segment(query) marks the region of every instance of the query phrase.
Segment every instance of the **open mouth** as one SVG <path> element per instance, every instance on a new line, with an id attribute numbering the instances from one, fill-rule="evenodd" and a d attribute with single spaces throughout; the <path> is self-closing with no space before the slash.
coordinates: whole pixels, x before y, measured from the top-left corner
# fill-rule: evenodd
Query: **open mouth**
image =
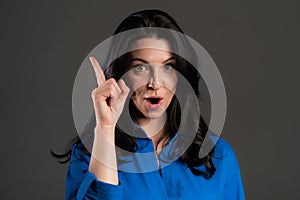
<path id="1" fill-rule="evenodd" d="M 147 97 L 149 98 L 145 98 L 145 99 L 147 102 L 150 108 L 151 107 L 155 107 L 159 106 L 162 102 L 163 98 L 161 97 Z"/>

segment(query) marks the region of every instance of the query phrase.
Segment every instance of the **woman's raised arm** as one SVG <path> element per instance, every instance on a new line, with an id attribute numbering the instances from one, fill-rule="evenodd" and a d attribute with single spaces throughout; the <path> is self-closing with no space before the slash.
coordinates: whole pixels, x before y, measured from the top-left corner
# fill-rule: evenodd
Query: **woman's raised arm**
<path id="1" fill-rule="evenodd" d="M 116 185 L 119 183 L 118 178 L 116 158 L 115 145 L 115 127 L 118 120 L 123 110 L 124 104 L 127 97 L 130 91 L 123 80 L 116 81 L 115 79 L 111 78 L 106 80 L 103 72 L 98 62 L 95 57 L 90 57 L 90 60 L 94 69 L 97 80 L 98 87 L 95 88 L 92 92 L 92 98 L 95 112 L 96 120 L 96 126 L 94 130 L 94 140 L 90 163 L 89 166 L 89 171 L 95 175 L 99 180 L 104 182 Z"/>

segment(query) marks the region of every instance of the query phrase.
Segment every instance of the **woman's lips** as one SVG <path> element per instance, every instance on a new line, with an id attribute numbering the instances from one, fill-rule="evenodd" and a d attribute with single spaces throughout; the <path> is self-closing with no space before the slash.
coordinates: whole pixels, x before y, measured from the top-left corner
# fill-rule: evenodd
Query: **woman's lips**
<path id="1" fill-rule="evenodd" d="M 163 100 L 164 99 L 160 96 L 150 96 L 143 99 L 146 101 L 146 102 L 149 108 L 157 108 L 162 104 Z"/>

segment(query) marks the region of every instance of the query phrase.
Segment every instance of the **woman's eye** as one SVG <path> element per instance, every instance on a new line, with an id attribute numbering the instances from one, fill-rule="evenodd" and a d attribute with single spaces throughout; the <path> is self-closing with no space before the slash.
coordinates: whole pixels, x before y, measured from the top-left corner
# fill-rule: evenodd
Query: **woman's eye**
<path id="1" fill-rule="evenodd" d="M 134 68 L 135 71 L 138 72 L 142 72 L 147 70 L 147 65 L 143 64 L 139 65 L 135 67 Z"/>
<path id="2" fill-rule="evenodd" d="M 164 70 L 169 71 L 171 71 L 173 69 L 174 65 L 172 64 L 168 64 L 164 65 Z"/>

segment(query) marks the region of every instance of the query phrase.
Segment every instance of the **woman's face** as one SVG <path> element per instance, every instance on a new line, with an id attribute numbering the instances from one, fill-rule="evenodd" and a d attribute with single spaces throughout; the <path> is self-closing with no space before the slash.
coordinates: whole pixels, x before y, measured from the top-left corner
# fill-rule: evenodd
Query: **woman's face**
<path id="1" fill-rule="evenodd" d="M 153 48 L 145 48 L 136 50 L 131 53 L 132 58 L 131 63 L 131 68 L 127 75 L 130 83 L 131 88 L 133 88 L 134 92 L 131 98 L 138 110 L 148 119 L 157 119 L 163 116 L 173 97 L 176 89 L 177 79 L 177 73 L 174 67 L 176 63 L 174 55 L 169 51 Z M 163 39 L 147 38 L 138 40 L 133 47 L 138 48 L 149 44 L 164 49 L 171 49 L 167 41 Z"/>

